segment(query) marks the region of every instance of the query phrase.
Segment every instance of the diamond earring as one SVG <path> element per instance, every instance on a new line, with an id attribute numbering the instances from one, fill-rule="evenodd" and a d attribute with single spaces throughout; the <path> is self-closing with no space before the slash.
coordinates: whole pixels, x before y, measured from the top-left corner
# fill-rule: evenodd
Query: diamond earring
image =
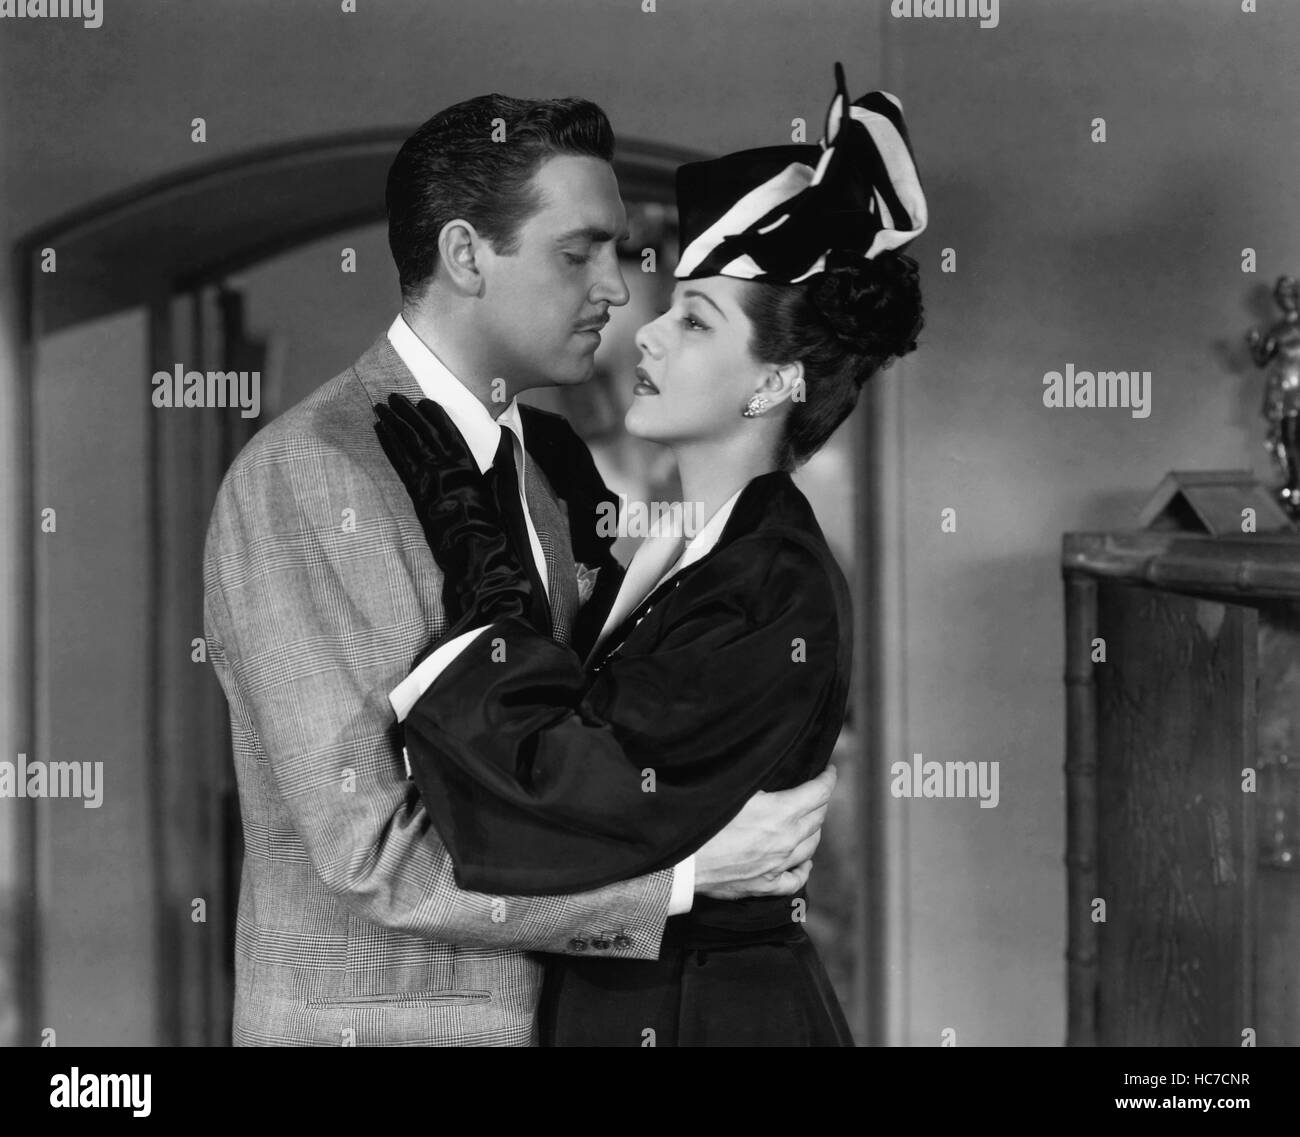
<path id="1" fill-rule="evenodd" d="M 751 397 L 742 413 L 742 417 L 757 417 L 764 413 L 768 406 L 768 400 L 762 395 L 756 394 Z"/>

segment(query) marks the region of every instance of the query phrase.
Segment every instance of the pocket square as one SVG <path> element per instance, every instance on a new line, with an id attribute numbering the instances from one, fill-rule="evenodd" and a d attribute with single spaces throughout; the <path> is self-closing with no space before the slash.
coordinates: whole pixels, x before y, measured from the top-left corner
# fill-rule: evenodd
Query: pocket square
<path id="1" fill-rule="evenodd" d="M 580 607 L 588 601 L 594 592 L 600 567 L 591 568 L 579 562 L 576 567 L 577 571 L 577 591 L 578 603 Z"/>

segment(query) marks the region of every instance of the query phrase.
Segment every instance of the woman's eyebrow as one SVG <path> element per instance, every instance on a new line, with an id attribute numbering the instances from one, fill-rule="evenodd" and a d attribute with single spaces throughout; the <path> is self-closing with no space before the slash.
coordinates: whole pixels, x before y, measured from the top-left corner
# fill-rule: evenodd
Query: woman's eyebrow
<path id="1" fill-rule="evenodd" d="M 683 297 L 695 297 L 703 300 L 710 304 L 719 314 L 725 320 L 729 319 L 726 315 L 714 300 L 704 293 L 697 290 L 685 290 L 682 294 Z"/>

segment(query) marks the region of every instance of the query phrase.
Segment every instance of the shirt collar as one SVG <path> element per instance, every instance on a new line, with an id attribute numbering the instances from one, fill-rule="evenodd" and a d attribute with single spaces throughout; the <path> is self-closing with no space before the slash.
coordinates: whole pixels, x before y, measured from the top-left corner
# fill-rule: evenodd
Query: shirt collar
<path id="1" fill-rule="evenodd" d="M 499 427 L 506 427 L 517 437 L 522 448 L 524 443 L 522 421 L 515 398 L 495 421 L 479 400 L 453 374 L 431 349 L 414 332 L 400 313 L 388 330 L 388 339 L 401 360 L 409 369 L 425 396 L 441 406 L 467 443 L 482 473 L 492 466 L 501 437 Z"/>
<path id="2" fill-rule="evenodd" d="M 685 545 L 684 551 L 671 568 L 669 575 L 673 575 L 707 555 L 717 544 L 744 486 L 725 501 L 693 537 L 685 538 L 683 533 L 679 539 L 684 539 Z"/>
<path id="3" fill-rule="evenodd" d="M 743 487 L 724 502 L 695 536 L 687 539 L 681 567 L 694 563 L 711 551 L 719 539 L 742 491 Z"/>

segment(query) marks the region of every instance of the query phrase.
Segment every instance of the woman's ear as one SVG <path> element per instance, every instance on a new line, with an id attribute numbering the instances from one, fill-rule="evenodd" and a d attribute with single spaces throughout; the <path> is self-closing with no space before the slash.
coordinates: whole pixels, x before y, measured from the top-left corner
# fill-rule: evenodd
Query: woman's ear
<path id="1" fill-rule="evenodd" d="M 803 364 L 800 360 L 776 368 L 768 373 L 756 392 L 765 398 L 769 407 L 777 406 L 787 401 L 802 402 L 806 400 L 806 395 Z"/>

